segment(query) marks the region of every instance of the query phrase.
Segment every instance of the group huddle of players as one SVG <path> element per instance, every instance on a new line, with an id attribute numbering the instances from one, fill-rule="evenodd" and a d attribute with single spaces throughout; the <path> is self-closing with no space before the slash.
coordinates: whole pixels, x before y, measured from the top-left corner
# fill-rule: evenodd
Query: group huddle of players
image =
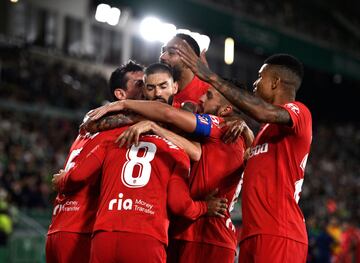
<path id="1" fill-rule="evenodd" d="M 295 101 L 295 94 L 302 81 L 302 66 L 293 56 L 280 54 L 267 58 L 259 72 L 259 78 L 254 84 L 254 95 L 222 79 L 210 70 L 195 40 L 184 34 L 178 34 L 163 47 L 159 63 L 152 64 L 145 68 L 131 61 L 112 72 L 109 83 L 114 102 L 90 111 L 81 126 L 79 134 L 70 149 L 64 169 L 53 175 L 53 184 L 58 193 L 54 205 L 53 215 L 46 242 L 46 262 L 234 262 L 239 233 L 231 221 L 230 213 L 242 190 L 242 212 L 243 224 L 240 242 L 239 262 L 305 262 L 307 250 L 307 237 L 303 217 L 298 205 L 307 157 L 310 149 L 311 137 L 311 113 L 302 103 Z M 263 125 L 255 139 L 251 130 L 237 113 L 243 112 Z"/>

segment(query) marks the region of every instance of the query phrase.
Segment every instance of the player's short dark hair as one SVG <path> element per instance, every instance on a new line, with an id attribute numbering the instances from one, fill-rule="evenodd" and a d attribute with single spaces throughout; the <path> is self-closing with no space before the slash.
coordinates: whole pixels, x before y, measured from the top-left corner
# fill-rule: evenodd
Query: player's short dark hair
<path id="1" fill-rule="evenodd" d="M 161 73 L 166 73 L 173 78 L 174 78 L 174 76 L 173 69 L 166 64 L 158 62 L 159 63 L 154 63 L 150 65 L 145 69 L 144 74 L 147 76 L 152 74 Z"/>
<path id="2" fill-rule="evenodd" d="M 198 56 L 200 56 L 200 48 L 197 42 L 194 38 L 189 35 L 181 33 L 179 33 L 174 36 L 182 39 L 186 41 L 196 54 Z"/>
<path id="3" fill-rule="evenodd" d="M 291 55 L 287 54 L 275 54 L 265 59 L 264 64 L 274 65 L 281 66 L 286 68 L 292 72 L 300 78 L 300 82 L 303 78 L 304 72 L 303 65 L 298 59 Z"/>
<path id="4" fill-rule="evenodd" d="M 115 89 L 122 89 L 126 91 L 127 89 L 127 85 L 126 85 L 128 80 L 125 75 L 129 72 L 134 72 L 143 71 L 144 67 L 141 65 L 131 60 L 128 61 L 128 62 L 122 65 L 113 71 L 110 78 L 109 82 L 109 86 L 112 98 L 116 100 L 114 93 Z"/>

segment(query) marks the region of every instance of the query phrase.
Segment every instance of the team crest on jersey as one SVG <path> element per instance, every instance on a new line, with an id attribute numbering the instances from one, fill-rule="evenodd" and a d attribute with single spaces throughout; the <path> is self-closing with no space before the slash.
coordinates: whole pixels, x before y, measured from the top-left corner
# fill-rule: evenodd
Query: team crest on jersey
<path id="1" fill-rule="evenodd" d="M 286 107 L 288 108 L 296 114 L 299 115 L 300 111 L 299 107 L 295 104 L 293 103 L 287 103 L 289 104 L 285 104 L 285 108 Z"/>

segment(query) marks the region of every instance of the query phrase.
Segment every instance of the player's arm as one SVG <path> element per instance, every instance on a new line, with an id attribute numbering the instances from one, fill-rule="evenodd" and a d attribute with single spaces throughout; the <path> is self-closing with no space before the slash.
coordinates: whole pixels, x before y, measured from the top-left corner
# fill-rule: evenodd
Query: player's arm
<path id="1" fill-rule="evenodd" d="M 133 144 L 138 145 L 140 135 L 145 134 L 143 133 L 151 132 L 160 136 L 170 141 L 179 147 L 183 149 L 187 153 L 191 160 L 196 161 L 200 159 L 202 151 L 200 143 L 190 141 L 183 137 L 169 130 L 164 128 L 152 121 L 146 120 L 147 121 L 142 121 L 135 124 L 130 127 L 125 131 L 117 138 L 117 142 L 122 146 L 126 143 L 129 148 Z"/>
<path id="2" fill-rule="evenodd" d="M 129 125 L 131 125 L 144 119 L 143 117 L 139 115 L 132 112 L 127 112 L 125 113 L 118 113 L 106 116 L 103 117 L 97 120 L 92 120 L 88 118 L 81 124 L 80 129 L 80 130 L 84 130 L 87 132 L 94 133 L 102 131 L 109 130 Z"/>
<path id="3" fill-rule="evenodd" d="M 158 121 L 170 124 L 175 126 L 183 130 L 183 131 L 191 133 L 195 131 L 197 123 L 197 119 L 195 114 L 179 109 L 173 107 L 164 103 L 152 101 L 126 100 L 116 101 L 96 109 L 89 113 L 90 120 L 95 120 L 100 118 L 106 114 L 110 112 L 119 111 L 124 109 L 133 111 L 149 119 L 154 121 Z"/>
<path id="4" fill-rule="evenodd" d="M 102 162 L 99 157 L 102 153 L 104 156 L 104 152 L 100 147 L 102 146 L 98 146 L 78 164 L 71 169 L 67 172 L 63 171 L 59 176 L 53 179 L 53 183 L 59 192 L 64 193 L 73 192 L 77 191 L 85 185 L 93 181 L 99 174 L 102 166 Z"/>
<path id="5" fill-rule="evenodd" d="M 276 123 L 280 124 L 291 125 L 292 121 L 289 113 L 283 108 L 266 102 L 262 99 L 253 95 L 247 91 L 243 89 L 238 88 L 232 84 L 224 80 L 218 76 L 214 72 L 211 78 L 210 83 L 212 85 L 221 93 L 233 104 L 241 109 L 247 114 L 254 119 L 259 122 L 266 123 Z"/>
<path id="6" fill-rule="evenodd" d="M 251 146 L 254 139 L 254 135 L 253 132 L 242 118 L 238 116 L 235 117 L 237 118 L 232 118 L 222 123 L 222 127 L 224 125 L 228 126 L 228 130 L 227 130 L 222 138 L 222 140 L 226 143 L 230 143 L 235 141 L 241 136 L 243 137 L 245 144 L 246 148 L 250 147 Z"/>
<path id="7" fill-rule="evenodd" d="M 201 145 L 199 142 L 191 141 L 187 139 L 182 136 L 175 133 L 167 129 L 166 129 L 155 123 L 153 123 L 153 132 L 158 135 L 164 138 L 165 138 L 184 150 L 188 155 L 192 161 L 199 161 L 201 157 L 202 153 L 202 150 Z"/>
<path id="8" fill-rule="evenodd" d="M 189 174 L 187 170 L 178 165 L 175 169 L 174 173 L 170 178 L 168 186 L 168 206 L 171 212 L 176 215 L 185 217 L 192 220 L 195 220 L 203 215 L 224 217 L 227 207 L 227 200 L 224 198 L 217 198 L 214 196 L 216 192 L 211 193 L 206 199 L 206 201 L 195 201 L 191 198 L 188 183 L 184 176 L 184 175 Z"/>
<path id="9" fill-rule="evenodd" d="M 262 99 L 255 96 L 246 90 L 237 88 L 237 87 L 221 78 L 215 73 L 210 70 L 208 66 L 207 67 L 184 40 L 180 45 L 176 45 L 177 51 L 181 59 L 193 72 L 196 75 L 201 79 L 207 82 L 213 86 L 234 105 L 242 110 L 256 121 L 264 123 L 274 123 L 291 125 L 292 121 L 289 113 L 284 109 L 278 106 L 266 102 Z"/>

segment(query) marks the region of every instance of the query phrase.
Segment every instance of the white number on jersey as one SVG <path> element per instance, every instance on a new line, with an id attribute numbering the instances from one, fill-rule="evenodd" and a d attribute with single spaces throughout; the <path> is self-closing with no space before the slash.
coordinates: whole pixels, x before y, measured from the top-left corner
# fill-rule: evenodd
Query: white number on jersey
<path id="1" fill-rule="evenodd" d="M 132 147 L 127 151 L 126 155 L 127 161 L 122 168 L 121 179 L 124 185 L 130 188 L 135 188 L 144 187 L 149 181 L 151 173 L 152 168 L 150 162 L 154 159 L 157 148 L 155 144 L 148 142 L 140 142 L 138 146 L 132 145 Z M 137 165 L 139 169 L 137 176 L 133 176 L 134 169 Z M 143 156 L 138 156 L 138 154 L 141 149 L 145 150 Z"/>
<path id="2" fill-rule="evenodd" d="M 235 192 L 230 205 L 229 208 L 229 212 L 231 212 L 234 208 L 235 204 L 238 200 L 238 197 L 241 191 L 243 182 L 243 179 L 244 171 L 241 176 L 240 180 L 238 184 Z"/>
<path id="3" fill-rule="evenodd" d="M 70 155 L 67 162 L 65 167 L 65 171 L 67 172 L 72 168 L 76 165 L 75 164 L 74 159 L 79 155 L 83 148 L 78 148 L 80 149 L 73 150 Z"/>
<path id="4" fill-rule="evenodd" d="M 305 168 L 307 163 L 308 155 L 309 154 L 306 154 L 300 164 L 300 168 L 301 168 L 303 172 L 305 172 Z"/>
<path id="5" fill-rule="evenodd" d="M 300 194 L 301 192 L 304 179 L 301 179 L 295 182 L 295 187 L 294 198 L 296 202 L 297 203 L 298 203 L 300 198 Z"/>

